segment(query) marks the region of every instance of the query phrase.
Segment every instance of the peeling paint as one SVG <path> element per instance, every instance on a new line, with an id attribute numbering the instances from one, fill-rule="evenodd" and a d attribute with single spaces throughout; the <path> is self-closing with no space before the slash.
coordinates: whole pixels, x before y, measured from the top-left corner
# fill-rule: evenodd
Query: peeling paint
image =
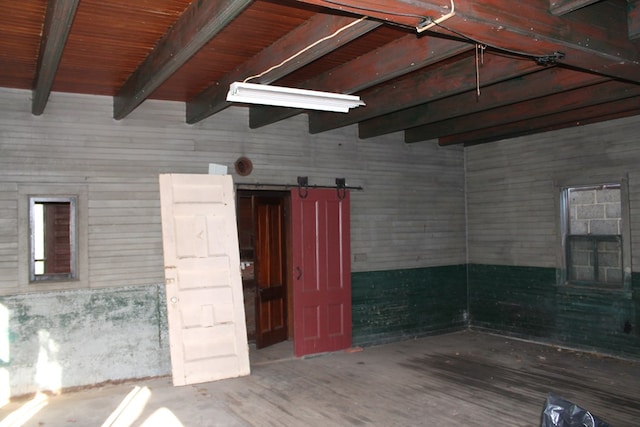
<path id="1" fill-rule="evenodd" d="M 12 396 L 43 390 L 54 391 L 54 387 L 63 388 L 89 385 L 108 381 L 164 375 L 170 374 L 170 367 L 164 284 L 155 285 L 92 290 L 84 289 L 26 294 L 0 297 L 0 303 L 9 310 L 9 340 L 11 360 L 2 364 L 8 371 Z"/>

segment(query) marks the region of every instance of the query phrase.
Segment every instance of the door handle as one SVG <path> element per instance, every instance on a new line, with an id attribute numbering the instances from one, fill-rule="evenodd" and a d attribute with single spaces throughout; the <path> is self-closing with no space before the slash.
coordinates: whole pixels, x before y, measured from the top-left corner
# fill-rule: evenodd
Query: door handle
<path id="1" fill-rule="evenodd" d="M 296 280 L 300 280 L 300 279 L 302 276 L 302 271 L 299 266 L 296 267 L 296 271 L 297 275 L 296 276 Z"/>

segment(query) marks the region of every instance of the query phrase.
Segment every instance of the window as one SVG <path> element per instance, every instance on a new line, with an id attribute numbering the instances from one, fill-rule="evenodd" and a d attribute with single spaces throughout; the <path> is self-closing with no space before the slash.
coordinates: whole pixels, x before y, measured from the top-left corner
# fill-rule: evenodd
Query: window
<path id="1" fill-rule="evenodd" d="M 602 184 L 564 187 L 561 192 L 562 218 L 561 217 L 565 266 L 565 283 L 598 287 L 622 287 L 629 279 L 626 272 L 630 272 L 630 257 L 628 253 L 629 244 L 628 223 L 625 219 L 627 209 L 623 202 L 626 196 L 625 188 L 619 181 Z"/>
<path id="2" fill-rule="evenodd" d="M 30 248 L 30 281 L 65 280 L 77 278 L 76 267 L 76 197 L 29 197 Z"/>

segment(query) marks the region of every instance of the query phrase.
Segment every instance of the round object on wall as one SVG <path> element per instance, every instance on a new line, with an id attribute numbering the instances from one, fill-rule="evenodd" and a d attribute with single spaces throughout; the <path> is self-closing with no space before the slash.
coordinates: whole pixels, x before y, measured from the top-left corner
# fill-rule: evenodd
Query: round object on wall
<path id="1" fill-rule="evenodd" d="M 236 173 L 241 176 L 247 176 L 251 174 L 253 167 L 251 160 L 249 158 L 242 156 L 244 157 L 240 157 L 235 161 L 234 166 Z"/>

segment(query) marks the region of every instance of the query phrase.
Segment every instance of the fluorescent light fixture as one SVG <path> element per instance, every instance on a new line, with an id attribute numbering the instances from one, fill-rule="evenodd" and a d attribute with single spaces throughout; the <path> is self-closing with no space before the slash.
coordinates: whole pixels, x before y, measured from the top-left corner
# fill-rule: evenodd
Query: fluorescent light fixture
<path id="1" fill-rule="evenodd" d="M 354 108 L 366 104 L 357 96 L 333 93 L 276 86 L 239 82 L 235 82 L 231 84 L 227 97 L 227 101 L 234 102 L 257 104 L 327 111 L 347 113 L 350 108 Z"/>

